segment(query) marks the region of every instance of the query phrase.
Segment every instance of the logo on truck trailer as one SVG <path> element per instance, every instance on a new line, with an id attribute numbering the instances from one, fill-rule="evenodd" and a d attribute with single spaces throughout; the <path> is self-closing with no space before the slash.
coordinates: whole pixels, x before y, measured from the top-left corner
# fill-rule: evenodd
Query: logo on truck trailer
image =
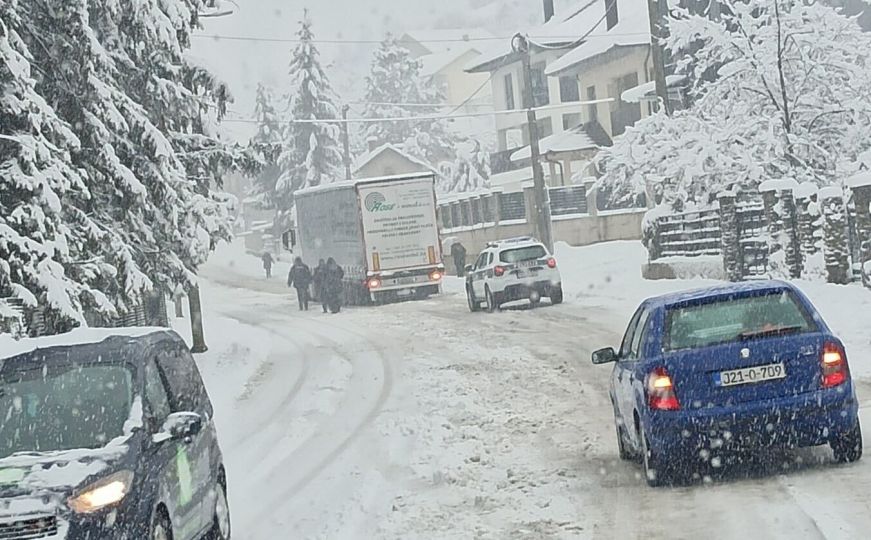
<path id="1" fill-rule="evenodd" d="M 364 204 L 366 208 L 369 212 L 383 212 L 393 210 L 396 205 L 394 204 L 388 204 L 385 196 L 379 192 L 372 192 L 366 196 Z"/>

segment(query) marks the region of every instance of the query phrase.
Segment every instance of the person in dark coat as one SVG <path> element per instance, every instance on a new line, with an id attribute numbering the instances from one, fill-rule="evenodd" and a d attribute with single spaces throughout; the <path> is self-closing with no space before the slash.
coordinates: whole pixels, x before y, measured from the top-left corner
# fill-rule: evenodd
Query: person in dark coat
<path id="1" fill-rule="evenodd" d="M 323 313 L 328 313 L 328 305 L 324 287 L 325 283 L 326 263 L 324 259 L 320 259 L 318 265 L 314 270 L 313 275 L 313 286 L 318 299 L 322 305 Z"/>
<path id="2" fill-rule="evenodd" d="M 323 283 L 325 299 L 329 308 L 332 313 L 337 313 L 341 311 L 341 301 L 343 286 L 344 271 L 336 262 L 333 258 L 328 258 L 324 272 L 324 279 Z"/>
<path id="3" fill-rule="evenodd" d="M 465 273 L 466 257 L 466 250 L 462 243 L 458 241 L 451 244 L 451 255 L 454 262 L 458 277 L 464 277 Z"/>
<path id="4" fill-rule="evenodd" d="M 267 279 L 271 278 L 272 272 L 272 268 L 274 260 L 270 252 L 264 252 L 261 258 L 262 259 L 263 267 L 265 271 Z"/>
<path id="5" fill-rule="evenodd" d="M 288 287 L 296 288 L 300 311 L 308 311 L 309 297 L 309 288 L 312 282 L 312 274 L 310 268 L 304 264 L 301 258 L 297 257 L 288 275 Z"/>

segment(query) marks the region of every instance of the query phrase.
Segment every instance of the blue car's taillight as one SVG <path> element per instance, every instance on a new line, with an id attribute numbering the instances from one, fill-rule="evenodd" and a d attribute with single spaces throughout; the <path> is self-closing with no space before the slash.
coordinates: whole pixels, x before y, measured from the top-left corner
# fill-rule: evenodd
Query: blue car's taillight
<path id="1" fill-rule="evenodd" d="M 840 345 L 834 342 L 827 342 L 824 346 L 821 360 L 822 376 L 822 386 L 825 388 L 831 388 L 842 384 L 848 380 L 848 368 L 845 351 Z"/>
<path id="2" fill-rule="evenodd" d="M 673 381 L 667 371 L 664 367 L 657 367 L 647 376 L 647 394 L 649 407 L 653 410 L 673 411 L 680 410 L 680 404 L 676 394 Z"/>

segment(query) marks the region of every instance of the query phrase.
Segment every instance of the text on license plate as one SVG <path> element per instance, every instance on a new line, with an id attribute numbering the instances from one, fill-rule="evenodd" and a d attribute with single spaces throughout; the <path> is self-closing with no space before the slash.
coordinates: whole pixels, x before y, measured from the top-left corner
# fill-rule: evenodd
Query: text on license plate
<path id="1" fill-rule="evenodd" d="M 715 374 L 715 383 L 719 386 L 732 386 L 781 379 L 786 377 L 786 371 L 783 362 L 777 364 L 773 364 L 720 372 Z"/>

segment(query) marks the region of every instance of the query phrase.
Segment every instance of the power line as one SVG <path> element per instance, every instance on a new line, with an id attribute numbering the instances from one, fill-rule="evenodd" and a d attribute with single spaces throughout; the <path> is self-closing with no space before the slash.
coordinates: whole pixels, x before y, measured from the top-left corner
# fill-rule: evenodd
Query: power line
<path id="1" fill-rule="evenodd" d="M 280 124 L 337 124 L 417 121 L 486 117 L 504 115 L 525 114 L 529 109 L 513 109 L 475 113 L 451 114 L 439 114 L 415 116 L 408 116 L 377 118 L 324 119 L 281 120 Z M 573 109 L 588 105 L 594 105 L 613 102 L 615 98 L 604 98 L 595 100 L 583 101 L 538 107 L 531 109 L 536 112 L 566 109 Z M 222 123 L 238 123 L 259 124 L 260 120 L 253 118 L 223 118 Z"/>
<path id="2" fill-rule="evenodd" d="M 299 43 L 300 39 L 288 38 L 278 38 L 247 36 L 221 35 L 215 34 L 194 34 L 193 37 L 203 39 L 255 42 L 274 43 Z M 462 39 L 401 40 L 395 40 L 399 45 L 422 43 L 460 43 L 506 41 L 512 39 L 512 37 L 486 37 Z M 310 41 L 315 44 L 370 44 L 375 45 L 383 43 L 383 39 L 316 39 Z M 640 32 L 632 33 L 610 33 L 603 35 L 586 36 L 586 38 L 615 37 L 625 37 L 648 36 L 648 33 Z M 577 41 L 577 36 L 530 36 L 529 40 L 569 40 L 573 42 Z"/>

